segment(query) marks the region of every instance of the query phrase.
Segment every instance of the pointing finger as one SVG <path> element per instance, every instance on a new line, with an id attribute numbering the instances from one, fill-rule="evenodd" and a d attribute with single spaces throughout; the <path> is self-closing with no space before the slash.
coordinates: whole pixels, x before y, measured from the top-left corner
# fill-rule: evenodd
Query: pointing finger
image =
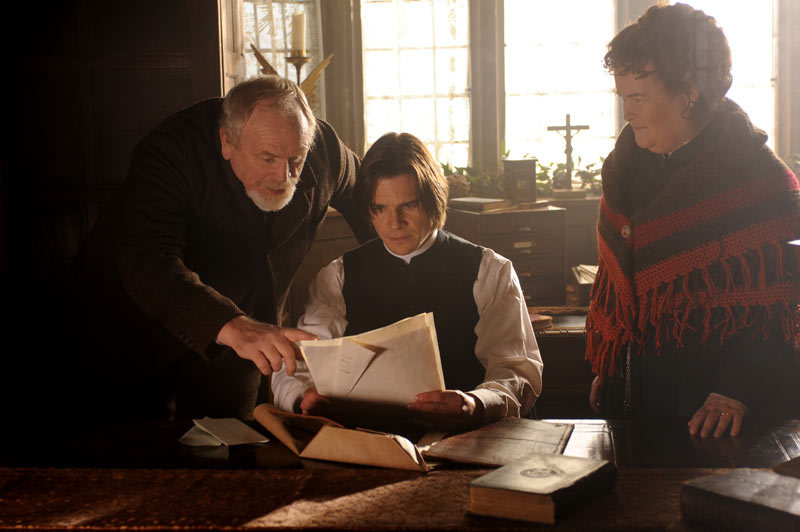
<path id="1" fill-rule="evenodd" d="M 292 342 L 300 341 L 305 340 L 316 340 L 319 338 L 315 335 L 307 332 L 300 329 L 292 328 L 281 328 L 281 334 L 288 340 Z"/>

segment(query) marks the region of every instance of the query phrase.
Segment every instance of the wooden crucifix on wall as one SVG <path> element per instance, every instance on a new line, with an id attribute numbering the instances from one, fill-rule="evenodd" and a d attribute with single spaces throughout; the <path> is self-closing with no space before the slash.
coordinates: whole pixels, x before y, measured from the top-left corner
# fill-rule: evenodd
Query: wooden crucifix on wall
<path id="1" fill-rule="evenodd" d="M 566 153 L 566 168 L 567 172 L 566 177 L 562 186 L 557 186 L 554 178 L 553 187 L 554 189 L 558 188 L 570 190 L 572 189 L 572 174 L 574 166 L 573 167 L 572 152 L 572 131 L 578 132 L 581 130 L 589 130 L 589 125 L 571 125 L 570 114 L 566 114 L 566 124 L 563 126 L 548 126 L 547 131 L 564 131 L 563 137 L 565 138 L 566 144 L 565 155 Z"/>

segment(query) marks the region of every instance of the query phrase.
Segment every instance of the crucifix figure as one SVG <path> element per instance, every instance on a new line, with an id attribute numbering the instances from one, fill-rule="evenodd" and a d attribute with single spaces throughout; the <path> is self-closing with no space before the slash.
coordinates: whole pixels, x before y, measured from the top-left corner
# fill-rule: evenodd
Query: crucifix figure
<path id="1" fill-rule="evenodd" d="M 570 118 L 570 114 L 566 114 L 566 125 L 562 126 L 548 126 L 547 131 L 565 131 L 564 137 L 566 141 L 566 150 L 565 148 L 567 173 L 563 189 L 572 189 L 572 173 L 573 169 L 572 150 L 572 131 L 589 130 L 589 125 L 571 125 Z M 562 188 L 555 186 L 555 179 L 554 182 L 554 188 Z"/>

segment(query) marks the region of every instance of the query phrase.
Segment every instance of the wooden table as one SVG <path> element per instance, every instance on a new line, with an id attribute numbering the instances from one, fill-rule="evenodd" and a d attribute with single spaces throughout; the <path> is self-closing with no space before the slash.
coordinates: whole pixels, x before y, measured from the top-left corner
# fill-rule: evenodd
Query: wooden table
<path id="1" fill-rule="evenodd" d="M 273 528 L 284 529 L 310 528 L 368 530 L 412 529 L 487 530 L 575 529 L 584 530 L 662 530 L 679 520 L 678 495 L 681 483 L 712 470 L 682 469 L 669 470 L 621 469 L 613 492 L 557 523 L 555 527 L 468 515 L 468 482 L 488 471 L 483 469 L 459 469 L 435 471 L 425 474 L 395 470 L 355 469 L 210 470 L 204 469 L 0 469 L 0 527 L 69 528 L 182 528 L 243 529 Z"/>
<path id="2" fill-rule="evenodd" d="M 61 445 L 44 454 L 4 456 L 4 465 L 17 465 L 0 469 L 0 528 L 60 528 L 227 529 L 313 528 L 356 530 L 427 529 L 452 530 L 663 530 L 680 522 L 679 493 L 683 481 L 730 467 L 751 466 L 766 467 L 800 454 L 800 421 L 752 430 L 736 440 L 703 441 L 675 431 L 678 421 L 640 426 L 596 420 L 577 421 L 565 454 L 614 458 L 620 470 L 614 491 L 551 526 L 468 515 L 468 483 L 488 470 L 451 466 L 427 474 L 299 460 L 274 440 L 266 445 L 217 450 L 217 454 L 183 448 L 174 440 L 186 427 L 173 424 L 152 426 L 133 432 L 131 426 L 88 435 L 86 440 Z"/>
<path id="3" fill-rule="evenodd" d="M 531 307 L 533 312 L 551 315 L 553 319 L 552 328 L 536 331 L 537 341 L 544 364 L 544 373 L 543 390 L 535 405 L 536 412 L 539 417 L 575 417 L 585 418 L 596 417 L 595 413 L 590 407 L 588 397 L 591 384 L 594 377 L 590 363 L 585 358 L 586 348 L 585 325 L 587 309 L 580 309 L 576 307 Z"/>

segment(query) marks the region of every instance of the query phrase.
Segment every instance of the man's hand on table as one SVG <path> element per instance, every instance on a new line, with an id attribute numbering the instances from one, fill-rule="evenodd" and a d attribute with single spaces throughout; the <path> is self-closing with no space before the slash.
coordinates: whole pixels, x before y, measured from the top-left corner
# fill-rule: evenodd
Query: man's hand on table
<path id="1" fill-rule="evenodd" d="M 482 403 L 470 394 L 457 390 L 445 390 L 443 391 L 433 391 L 420 393 L 415 396 L 415 401 L 407 405 L 408 410 L 419 415 L 420 418 L 442 428 L 449 429 L 461 427 L 466 427 L 479 424 L 484 419 L 484 411 Z"/>
<path id="2" fill-rule="evenodd" d="M 293 342 L 304 340 L 317 340 L 316 336 L 299 329 L 291 328 L 284 328 L 258 321 L 243 315 L 232 319 L 224 325 L 217 335 L 217 342 L 232 348 L 240 358 L 252 361 L 264 375 L 270 375 L 274 372 L 280 370 L 285 362 L 287 374 L 291 376 L 295 374 L 297 358 L 302 358 L 298 348 Z"/>
<path id="3" fill-rule="evenodd" d="M 698 434 L 705 439 L 713 433 L 714 437 L 718 438 L 724 435 L 730 425 L 730 436 L 737 436 L 741 429 L 744 417 L 748 411 L 746 405 L 732 398 L 716 393 L 710 393 L 702 406 L 688 422 L 689 433 L 693 436 Z"/>

